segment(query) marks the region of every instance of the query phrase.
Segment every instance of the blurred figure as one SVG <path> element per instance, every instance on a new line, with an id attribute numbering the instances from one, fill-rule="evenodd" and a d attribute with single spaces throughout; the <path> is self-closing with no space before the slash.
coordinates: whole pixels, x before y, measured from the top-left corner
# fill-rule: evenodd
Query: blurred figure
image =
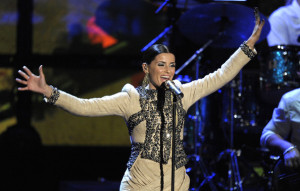
<path id="1" fill-rule="evenodd" d="M 271 28 L 270 32 L 267 37 L 268 44 L 271 48 L 271 46 L 280 45 L 295 45 L 299 46 L 300 44 L 300 0 L 287 0 L 286 5 L 282 7 L 279 8 L 272 13 L 269 18 L 269 21 Z"/>
<path id="2" fill-rule="evenodd" d="M 273 113 L 272 118 L 263 130 L 261 138 L 261 145 L 273 149 L 278 149 L 282 152 L 284 160 L 285 165 L 291 167 L 295 167 L 295 168 L 300 166 L 300 155 L 298 149 L 300 146 L 300 88 L 287 92 L 287 93 L 283 95 L 279 103 L 278 107 L 274 109 Z"/>
<path id="3" fill-rule="evenodd" d="M 281 99 L 277 108 L 274 109 L 273 113 L 272 118 L 269 122 L 264 128 L 261 137 L 260 142 L 262 147 L 266 147 L 270 149 L 272 153 L 276 153 L 276 155 L 278 151 L 281 158 L 277 163 L 274 168 L 273 183 L 275 190 L 279 190 L 283 189 L 288 190 L 292 190 L 295 188 L 299 188 L 299 181 L 300 175 L 299 171 L 300 163 L 300 156 L 298 148 L 300 148 L 300 87 L 284 94 Z"/>

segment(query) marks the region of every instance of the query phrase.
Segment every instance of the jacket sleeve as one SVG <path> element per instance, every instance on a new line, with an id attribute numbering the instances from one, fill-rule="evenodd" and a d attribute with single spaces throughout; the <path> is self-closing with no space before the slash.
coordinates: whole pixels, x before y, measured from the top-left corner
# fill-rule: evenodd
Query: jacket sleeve
<path id="1" fill-rule="evenodd" d="M 60 91 L 60 95 L 55 105 L 75 115 L 84 116 L 88 116 L 92 117 L 99 116 L 106 116 L 111 115 L 124 116 L 128 107 L 130 100 L 130 96 L 128 92 L 127 91 L 123 91 L 115 94 L 98 98 L 82 99 L 67 93 L 63 91 L 59 90 Z"/>
<path id="2" fill-rule="evenodd" d="M 243 66 L 247 64 L 250 60 L 243 52 L 240 48 L 238 50 L 234 52 L 234 53 L 219 69 L 214 72 L 207 75 L 204 78 L 193 81 L 182 85 L 181 89 L 184 94 L 183 102 L 184 102 L 185 109 L 187 109 L 193 104 L 200 99 L 214 92 L 226 84 L 234 78 L 239 72 Z"/>

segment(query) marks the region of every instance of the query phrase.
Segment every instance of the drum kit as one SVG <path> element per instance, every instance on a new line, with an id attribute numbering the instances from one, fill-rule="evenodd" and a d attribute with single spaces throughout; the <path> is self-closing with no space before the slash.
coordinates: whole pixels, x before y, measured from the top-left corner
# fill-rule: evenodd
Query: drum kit
<path id="1" fill-rule="evenodd" d="M 203 108 L 206 109 L 207 102 L 206 97 L 195 103 L 193 115 L 188 115 L 184 134 L 187 150 L 192 152 L 189 156 L 191 163 L 187 165 L 187 172 L 190 173 L 191 181 L 191 190 L 235 190 L 242 191 L 244 178 L 241 175 L 239 167 L 239 160 L 240 151 L 235 149 L 234 140 L 234 133 L 239 130 L 244 131 L 247 127 L 258 128 L 257 116 L 259 115 L 259 105 L 254 102 L 255 96 L 253 92 L 254 85 L 248 79 L 244 79 L 242 70 L 239 75 L 226 86 L 223 95 L 222 121 L 226 124 L 228 140 L 228 148 L 223 151 L 217 156 L 218 160 L 226 159 L 228 166 L 226 177 L 221 180 L 216 180 L 217 174 L 207 165 L 202 156 L 202 152 L 205 146 L 203 143 L 204 137 L 203 133 L 205 126 L 203 116 L 201 112 Z M 190 81 L 192 78 L 197 79 L 201 78 L 199 69 L 202 63 L 203 53 L 208 47 L 220 49 L 235 49 L 250 36 L 254 27 L 254 9 L 235 1 L 200 1 L 174 0 L 158 1 L 154 0 L 150 2 L 157 6 L 155 14 L 171 9 L 181 10 L 182 14 L 178 18 L 172 19 L 171 25 L 167 27 L 155 38 L 140 51 L 144 52 L 147 48 L 161 40 L 168 38 L 172 31 L 178 29 L 181 34 L 195 45 L 200 46 L 184 64 L 176 70 L 176 76 L 181 77 L 180 72 L 188 66 L 194 64 L 195 73 L 194 77 L 188 77 L 180 78 Z M 275 94 L 281 97 L 283 93 L 289 90 L 300 86 L 300 47 L 277 45 L 279 46 L 270 47 L 266 56 L 259 60 L 261 69 L 258 80 L 259 91 L 259 95 L 267 100 L 271 101 L 269 97 L 274 97 Z M 270 30 L 270 25 L 267 18 L 262 14 L 259 16 L 266 21 L 259 42 L 264 41 Z M 280 101 L 276 99 L 269 104 L 276 104 Z"/>

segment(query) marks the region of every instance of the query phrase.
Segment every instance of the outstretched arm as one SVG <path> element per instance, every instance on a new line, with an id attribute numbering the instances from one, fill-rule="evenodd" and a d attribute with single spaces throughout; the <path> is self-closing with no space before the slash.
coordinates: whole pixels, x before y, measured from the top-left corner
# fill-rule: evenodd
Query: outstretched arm
<path id="1" fill-rule="evenodd" d="M 25 65 L 23 68 L 24 71 L 20 70 L 18 72 L 22 77 L 23 79 L 16 78 L 17 82 L 24 85 L 24 87 L 19 87 L 18 90 L 21 91 L 30 91 L 42 94 L 48 98 L 47 103 L 54 104 L 73 114 L 83 116 L 101 116 L 114 115 L 123 116 L 129 104 L 129 97 L 127 92 L 120 92 L 113 95 L 107 96 L 100 98 L 95 98 L 85 99 L 79 98 L 65 92 L 52 87 L 46 83 L 45 77 L 42 66 L 39 67 L 39 76 L 33 74 Z M 60 93 L 55 98 L 55 91 Z"/>
<path id="2" fill-rule="evenodd" d="M 185 95 L 183 99 L 185 102 L 186 109 L 187 109 L 198 100 L 212 93 L 223 86 L 235 77 L 244 65 L 248 63 L 256 54 L 254 47 L 255 43 L 259 40 L 263 26 L 264 26 L 265 21 L 260 19 L 260 16 L 257 8 L 256 7 L 254 12 L 255 16 L 255 25 L 252 33 L 245 43 L 226 61 L 219 69 L 214 72 L 207 75 L 203 78 L 193 81 L 189 83 L 183 84 L 181 88 Z"/>
<path id="3" fill-rule="evenodd" d="M 19 87 L 18 90 L 21 91 L 30 91 L 42 94 L 49 98 L 50 97 L 52 92 L 52 88 L 46 83 L 45 76 L 43 72 L 43 69 L 42 64 L 39 68 L 39 76 L 36 75 L 31 72 L 30 69 L 25 66 L 23 66 L 24 71 L 20 70 L 18 72 L 23 78 L 24 79 L 16 78 L 16 81 L 21 84 L 26 85 L 23 87 Z"/>

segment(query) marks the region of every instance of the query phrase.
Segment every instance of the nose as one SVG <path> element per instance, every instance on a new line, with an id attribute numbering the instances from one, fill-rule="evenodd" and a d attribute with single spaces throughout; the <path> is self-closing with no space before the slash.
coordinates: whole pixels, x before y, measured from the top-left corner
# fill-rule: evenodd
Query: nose
<path id="1" fill-rule="evenodd" d="M 167 66 L 165 68 L 165 72 L 167 73 L 171 73 L 170 72 L 171 67 Z"/>

